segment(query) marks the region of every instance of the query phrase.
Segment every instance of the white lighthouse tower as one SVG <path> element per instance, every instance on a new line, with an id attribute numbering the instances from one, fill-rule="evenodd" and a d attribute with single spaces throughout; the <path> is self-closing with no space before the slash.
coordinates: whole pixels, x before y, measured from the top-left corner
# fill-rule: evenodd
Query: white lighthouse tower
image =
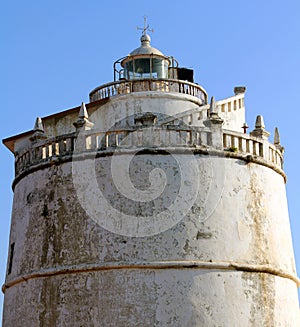
<path id="1" fill-rule="evenodd" d="M 206 91 L 194 81 L 193 71 L 179 66 L 175 58 L 168 56 L 151 46 L 145 23 L 139 47 L 114 64 L 114 81 L 96 88 L 90 94 L 90 103 L 45 117 L 37 119 L 33 130 L 5 139 L 4 144 L 15 156 L 14 198 L 6 279 L 2 288 L 4 295 L 3 327 L 62 326 L 179 326 L 197 327 L 230 326 L 300 326 L 297 290 L 300 282 L 296 275 L 285 189 L 286 176 L 283 170 L 283 151 L 277 130 L 272 144 L 262 118 L 258 116 L 253 130 L 247 134 L 244 100 L 245 87 L 234 87 L 234 95 L 222 100 L 208 99 Z"/>

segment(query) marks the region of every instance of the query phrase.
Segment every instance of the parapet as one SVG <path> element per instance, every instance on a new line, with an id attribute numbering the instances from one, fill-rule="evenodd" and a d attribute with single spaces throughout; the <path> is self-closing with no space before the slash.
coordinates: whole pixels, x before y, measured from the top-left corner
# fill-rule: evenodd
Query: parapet
<path id="1" fill-rule="evenodd" d="M 83 105 L 79 109 L 77 124 L 80 119 L 82 123 L 79 130 L 70 133 L 48 138 L 44 130 L 41 119 L 38 119 L 34 129 L 27 137 L 27 146 L 20 152 L 15 152 L 15 178 L 14 185 L 24 176 L 32 172 L 47 166 L 73 160 L 74 158 L 90 156 L 94 157 L 111 155 L 117 148 L 119 152 L 135 152 L 140 149 L 155 153 L 171 149 L 180 152 L 188 148 L 195 154 L 206 154 L 240 159 L 248 163 L 253 162 L 267 166 L 275 170 L 285 178 L 283 170 L 283 148 L 280 144 L 278 131 L 276 128 L 276 144 L 272 144 L 265 138 L 266 133 L 262 125 L 249 134 L 225 129 L 222 127 L 223 121 L 219 116 L 217 103 L 200 107 L 198 112 L 184 112 L 180 116 L 157 120 L 157 116 L 149 111 L 135 116 L 134 124 L 125 128 L 116 127 L 104 132 L 93 129 L 92 124 L 88 119 L 87 111 L 82 109 Z M 200 114 L 203 121 L 203 126 L 193 126 L 193 121 L 198 120 Z M 3 141 L 7 147 L 11 140 L 7 139 Z M 90 128 L 84 129 L 85 124 Z M 257 133 L 258 128 L 262 134 Z"/>

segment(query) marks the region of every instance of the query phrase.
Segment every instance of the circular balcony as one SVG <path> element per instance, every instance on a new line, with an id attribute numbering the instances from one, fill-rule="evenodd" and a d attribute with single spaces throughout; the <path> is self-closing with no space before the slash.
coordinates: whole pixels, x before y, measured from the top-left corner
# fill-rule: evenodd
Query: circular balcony
<path id="1" fill-rule="evenodd" d="M 200 100 L 201 104 L 207 104 L 207 94 L 205 90 L 200 86 L 191 82 L 174 79 L 140 79 L 138 80 L 122 80 L 102 85 L 96 88 L 90 92 L 89 97 L 91 102 L 119 95 L 123 95 L 132 93 L 137 92 L 154 91 L 159 92 L 174 93 L 178 93 L 185 94 L 196 97 Z"/>
<path id="2" fill-rule="evenodd" d="M 185 148 L 189 148 L 192 152 L 215 155 L 243 160 L 249 162 L 254 162 L 271 168 L 279 173 L 285 178 L 283 170 L 283 156 L 280 150 L 274 145 L 259 138 L 242 133 L 224 130 L 221 136 L 223 145 L 220 148 L 214 144 L 211 130 L 207 128 L 199 128 L 184 126 L 167 125 L 165 126 L 154 126 L 146 128 L 136 126 L 131 128 L 111 130 L 106 132 L 101 132 L 92 130 L 81 133 L 80 140 L 76 132 L 44 140 L 35 144 L 17 155 L 15 159 L 15 180 L 13 186 L 25 175 L 31 172 L 53 164 L 59 164 L 66 161 L 71 161 L 78 156 L 82 155 L 82 159 L 87 158 L 90 154 L 92 157 L 110 155 L 118 148 L 118 151 L 131 151 L 135 152 L 137 148 L 153 150 L 155 153 L 160 149 L 164 149 L 173 148 L 184 152 Z M 80 143 L 80 152 L 77 151 Z"/>

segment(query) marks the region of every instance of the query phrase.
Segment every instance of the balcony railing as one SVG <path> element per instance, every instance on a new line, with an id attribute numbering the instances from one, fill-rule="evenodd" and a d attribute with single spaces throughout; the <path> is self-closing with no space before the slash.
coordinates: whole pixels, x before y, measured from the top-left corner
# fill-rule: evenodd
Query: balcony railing
<path id="1" fill-rule="evenodd" d="M 251 136 L 247 134 L 244 134 L 231 131 L 223 131 L 223 144 L 224 150 L 240 153 L 250 154 L 254 156 L 260 157 L 276 166 L 281 169 L 283 168 L 283 155 L 281 151 L 274 145 L 268 142 L 256 137 Z"/>
<path id="2" fill-rule="evenodd" d="M 65 158 L 72 159 L 73 154 L 99 152 L 110 150 L 114 151 L 115 148 L 121 149 L 142 148 L 161 148 L 192 147 L 193 149 L 203 146 L 209 149 L 214 149 L 212 133 L 209 129 L 205 128 L 182 127 L 169 125 L 165 125 L 148 128 L 139 128 L 112 130 L 105 132 L 99 132 L 89 131 L 79 136 L 75 133 L 64 135 L 46 140 L 40 143 L 33 144 L 32 147 L 16 156 L 15 167 L 16 177 L 31 167 L 46 162 L 51 162 Z M 227 153 L 234 152 L 238 155 L 245 156 L 250 156 L 261 159 L 268 164 L 279 169 L 283 169 L 283 156 L 281 151 L 267 141 L 245 134 L 225 130 L 223 133 L 223 148 Z"/>
<path id="3" fill-rule="evenodd" d="M 90 94 L 90 102 L 92 102 L 103 99 L 111 97 L 118 95 L 122 95 L 137 92 L 149 91 L 172 92 L 191 95 L 198 98 L 201 104 L 207 104 L 207 95 L 204 89 L 200 86 L 196 84 L 185 81 L 178 80 L 174 79 L 142 79 L 140 80 L 130 80 L 118 81 L 102 85 L 93 90 Z"/>

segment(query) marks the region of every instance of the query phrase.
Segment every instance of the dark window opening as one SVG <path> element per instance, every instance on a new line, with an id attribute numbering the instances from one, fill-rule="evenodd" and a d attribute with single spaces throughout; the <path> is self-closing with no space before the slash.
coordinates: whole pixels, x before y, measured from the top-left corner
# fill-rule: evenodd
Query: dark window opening
<path id="1" fill-rule="evenodd" d="M 15 242 L 13 242 L 10 247 L 10 253 L 9 262 L 8 271 L 8 275 L 11 274 L 12 270 L 12 266 L 14 253 Z"/>

